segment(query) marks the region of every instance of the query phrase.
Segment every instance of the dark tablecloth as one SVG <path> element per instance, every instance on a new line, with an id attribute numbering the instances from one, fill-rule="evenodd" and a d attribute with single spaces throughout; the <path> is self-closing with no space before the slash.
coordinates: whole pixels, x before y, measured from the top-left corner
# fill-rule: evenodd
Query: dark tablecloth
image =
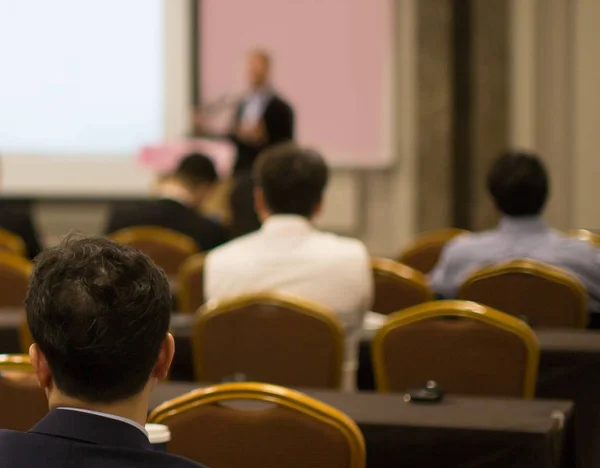
<path id="1" fill-rule="evenodd" d="M 366 439 L 368 468 L 413 467 L 528 467 L 571 467 L 573 428 L 571 423 L 572 403 L 563 401 L 533 401 L 498 399 L 467 398 L 448 396 L 440 404 L 423 404 L 405 403 L 401 396 L 370 393 L 345 394 L 337 392 L 307 390 L 307 394 L 344 412 L 357 422 Z M 156 388 L 151 399 L 151 407 L 194 389 L 198 385 L 186 383 L 164 383 Z"/>

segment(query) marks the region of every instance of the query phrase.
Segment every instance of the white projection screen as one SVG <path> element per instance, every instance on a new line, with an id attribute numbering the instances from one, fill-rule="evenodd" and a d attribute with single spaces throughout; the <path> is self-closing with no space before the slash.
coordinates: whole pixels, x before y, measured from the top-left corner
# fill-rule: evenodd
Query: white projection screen
<path id="1" fill-rule="evenodd" d="M 239 95 L 243 93 L 243 58 L 249 50 L 256 47 L 268 50 L 274 58 L 274 86 L 295 108 L 297 120 L 297 138 L 301 143 L 318 147 L 335 167 L 384 167 L 392 162 L 391 145 L 391 85 L 395 0 L 201 0 L 200 19 L 200 95 L 204 103 L 216 102 L 223 95 Z"/>
<path id="2" fill-rule="evenodd" d="M 139 167 L 134 158 L 141 146 L 184 136 L 188 129 L 191 79 L 190 50 L 190 0 L 0 0 L 0 56 L 3 63 L 0 72 L 0 151 L 3 193 L 42 196 L 138 195 L 147 192 L 153 173 Z"/>

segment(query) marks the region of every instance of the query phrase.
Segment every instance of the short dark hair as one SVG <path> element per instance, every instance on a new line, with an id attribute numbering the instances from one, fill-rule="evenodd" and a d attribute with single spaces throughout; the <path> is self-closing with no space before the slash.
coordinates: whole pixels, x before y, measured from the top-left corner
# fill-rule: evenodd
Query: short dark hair
<path id="1" fill-rule="evenodd" d="M 70 237 L 57 246 L 44 251 L 36 259 L 26 300 L 27 321 L 34 340 L 47 360 L 56 386 L 68 396 L 90 402 L 111 403 L 132 397 L 142 390 L 150 377 L 169 327 L 171 304 L 169 285 L 165 275 L 148 257 L 134 248 L 117 244 L 107 239 Z"/>
<path id="2" fill-rule="evenodd" d="M 254 177 L 256 185 L 261 188 L 270 211 L 274 214 L 292 214 L 310 217 L 314 212 L 317 206 L 321 201 L 328 179 L 328 168 L 322 156 L 314 150 L 302 148 L 292 143 L 284 143 L 264 151 L 259 157 L 254 168 Z"/>
<path id="3" fill-rule="evenodd" d="M 208 156 L 198 153 L 193 153 L 184 157 L 179 163 L 174 173 L 174 176 L 186 184 L 193 187 L 205 184 L 211 184 L 218 181 L 218 175 L 213 162 Z"/>
<path id="4" fill-rule="evenodd" d="M 549 182 L 547 172 L 541 159 L 534 154 L 523 152 L 508 152 L 498 157 L 492 167 L 488 177 L 488 189 L 495 201 L 499 210 L 506 215 L 515 217 L 532 216 L 539 215 L 542 211 L 547 199 L 549 191 Z"/>

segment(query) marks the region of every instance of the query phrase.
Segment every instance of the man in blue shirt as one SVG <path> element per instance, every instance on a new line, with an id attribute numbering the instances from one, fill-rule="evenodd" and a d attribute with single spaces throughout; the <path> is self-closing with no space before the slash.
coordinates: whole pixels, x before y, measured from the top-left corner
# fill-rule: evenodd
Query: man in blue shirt
<path id="1" fill-rule="evenodd" d="M 504 154 L 496 160 L 488 177 L 488 189 L 502 218 L 498 226 L 493 230 L 460 236 L 447 245 L 430 276 L 431 286 L 437 294 L 445 298 L 455 298 L 462 284 L 470 274 L 483 267 L 519 258 L 530 258 L 564 269 L 579 278 L 587 288 L 592 313 L 590 326 L 594 327 L 595 319 L 600 319 L 600 249 L 588 242 L 570 238 L 548 226 L 541 215 L 549 194 L 549 179 L 542 161 L 533 154 L 515 152 Z"/>

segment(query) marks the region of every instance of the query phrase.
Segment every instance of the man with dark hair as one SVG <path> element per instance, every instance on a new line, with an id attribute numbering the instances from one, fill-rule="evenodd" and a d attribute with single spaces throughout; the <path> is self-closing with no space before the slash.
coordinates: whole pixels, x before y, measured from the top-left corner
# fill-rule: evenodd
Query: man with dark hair
<path id="1" fill-rule="evenodd" d="M 569 238 L 549 227 L 541 217 L 549 192 L 549 179 L 542 161 L 535 155 L 522 152 L 509 152 L 499 157 L 492 166 L 487 183 L 488 189 L 502 218 L 497 228 L 486 232 L 461 236 L 448 244 L 430 277 L 433 289 L 440 295 L 446 298 L 456 297 L 460 287 L 468 275 L 483 267 L 519 258 L 529 258 L 547 263 L 566 270 L 577 276 L 586 285 L 590 298 L 590 308 L 592 312 L 600 312 L 600 251 L 590 243 Z M 592 324 L 600 315 L 592 314 Z"/>
<path id="2" fill-rule="evenodd" d="M 27 433 L 0 431 L 0 466 L 15 467 L 160 467 L 199 467 L 196 463 L 153 450 L 144 428 L 151 391 L 158 381 L 166 378 L 174 353 L 174 339 L 168 332 L 170 316 L 171 295 L 166 277 L 147 257 L 135 249 L 100 238 L 68 239 L 58 246 L 45 251 L 37 258 L 26 302 L 27 321 L 35 343 L 30 347 L 29 354 L 40 385 L 46 393 L 51 412 Z"/>
<path id="3" fill-rule="evenodd" d="M 207 299 L 223 299 L 246 293 L 272 291 L 290 294 L 325 305 L 337 313 L 346 330 L 345 388 L 351 390 L 357 364 L 357 352 L 364 313 L 371 307 L 373 287 L 369 253 L 361 242 L 318 231 L 311 223 L 321 210 L 323 194 L 328 180 L 328 169 L 323 159 L 317 152 L 289 144 L 284 144 L 265 151 L 258 159 L 254 169 L 256 185 L 254 192 L 256 211 L 263 223 L 259 231 L 243 236 L 209 253 L 205 265 L 205 292 Z"/>
<path id="4" fill-rule="evenodd" d="M 195 240 L 201 250 L 207 251 L 225 242 L 228 237 L 225 230 L 221 224 L 202 215 L 199 210 L 201 205 L 210 193 L 218 180 L 218 176 L 213 163 L 207 156 L 200 154 L 191 154 L 184 158 L 173 173 L 161 182 L 159 189 L 159 199 L 131 207 L 116 207 L 112 213 L 105 233 L 111 233 L 124 228 L 135 226 L 158 226 L 177 231 L 190 237 Z"/>

